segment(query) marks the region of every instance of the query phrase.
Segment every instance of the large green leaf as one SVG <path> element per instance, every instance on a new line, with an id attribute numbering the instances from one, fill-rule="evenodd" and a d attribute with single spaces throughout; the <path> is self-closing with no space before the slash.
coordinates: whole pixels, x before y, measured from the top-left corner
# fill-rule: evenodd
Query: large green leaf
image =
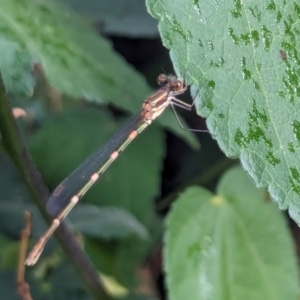
<path id="1" fill-rule="evenodd" d="M 265 200 L 265 191 L 256 189 L 253 184 L 241 168 L 234 168 L 226 173 L 218 187 L 218 194 L 214 196 L 208 191 L 201 188 L 191 188 L 180 196 L 168 218 L 165 240 L 165 268 L 167 275 L 167 284 L 171 299 L 208 300 L 242 299 L 247 300 L 296 300 L 299 294 L 299 279 L 295 254 L 291 238 L 282 214 L 272 202 Z"/>
<path id="2" fill-rule="evenodd" d="M 170 49 L 174 64 L 181 74 L 186 72 L 186 76 L 195 88 L 201 89 L 197 107 L 200 114 L 207 118 L 208 127 L 224 152 L 231 157 L 240 157 L 243 165 L 259 187 L 267 186 L 270 193 L 281 209 L 289 209 L 290 215 L 300 224 L 300 169 L 299 165 L 300 147 L 300 100 L 299 78 L 300 72 L 300 34 L 300 5 L 295 1 L 213 1 L 147 0 L 147 6 L 153 16 L 159 20 L 159 29 L 165 45 Z"/>
<path id="3" fill-rule="evenodd" d="M 152 92 L 143 77 L 139 74 L 116 53 L 115 53 L 107 40 L 97 34 L 92 28 L 88 26 L 73 12 L 60 5 L 54 0 L 50 1 L 44 0 L 2 0 L 0 14 L 0 66 L 6 86 L 10 92 L 32 94 L 34 86 L 34 82 L 31 71 L 34 63 L 40 64 L 48 81 L 59 91 L 65 94 L 80 98 L 106 103 L 113 103 L 117 106 L 133 113 L 140 111 L 143 100 Z M 166 125 L 192 144 L 196 145 L 196 140 L 192 135 L 185 132 L 179 127 L 175 118 L 170 119 L 171 111 L 166 111 L 164 117 L 171 121 Z"/>
<path id="4" fill-rule="evenodd" d="M 95 32 L 81 21 L 77 16 L 53 1 L 31 1 L 3 0 L 1 4 L 0 19 L 0 36 L 6 43 L 0 53 L 11 53 L 15 57 L 15 61 L 22 65 L 21 59 L 24 55 L 17 56 L 17 50 L 27 53 L 27 62 L 37 62 L 41 64 L 47 78 L 58 90 L 70 95 L 105 102 L 110 101 L 117 102 L 120 97 L 129 110 L 136 108 L 134 104 L 139 107 L 141 102 L 150 91 L 144 79 L 135 72 L 122 58 L 112 51 L 110 44 L 104 39 L 99 37 Z M 20 69 L 15 70 L 12 65 L 5 64 L 5 55 L 1 54 L 0 64 L 8 78 L 17 82 L 22 81 Z M 32 75 L 27 71 L 27 77 Z M 128 81 L 130 77 L 130 85 Z"/>

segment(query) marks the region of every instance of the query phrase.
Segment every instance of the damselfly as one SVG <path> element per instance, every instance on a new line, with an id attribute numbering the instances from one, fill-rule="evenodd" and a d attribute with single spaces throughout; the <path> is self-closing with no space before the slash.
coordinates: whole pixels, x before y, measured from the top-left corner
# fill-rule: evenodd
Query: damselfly
<path id="1" fill-rule="evenodd" d="M 41 237 L 29 254 L 25 262 L 28 265 L 34 265 L 41 254 L 46 243 L 61 222 L 69 213 L 82 197 L 116 159 L 123 150 L 162 113 L 169 104 L 174 110 L 174 105 L 191 111 L 192 106 L 174 97 L 185 92 L 188 86 L 175 76 L 171 75 L 160 74 L 156 80 L 161 87 L 155 93 L 144 101 L 140 113 L 132 117 L 124 126 L 104 147 L 96 152 L 79 166 L 72 174 L 59 184 L 50 197 L 47 204 L 47 210 L 51 215 L 55 217 L 52 223 L 46 232 Z"/>

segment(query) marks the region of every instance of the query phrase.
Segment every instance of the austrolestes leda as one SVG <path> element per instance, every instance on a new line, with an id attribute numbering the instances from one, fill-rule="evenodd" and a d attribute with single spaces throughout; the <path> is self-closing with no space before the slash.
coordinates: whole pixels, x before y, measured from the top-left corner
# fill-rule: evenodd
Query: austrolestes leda
<path id="1" fill-rule="evenodd" d="M 47 203 L 47 210 L 49 214 L 55 217 L 46 232 L 41 236 L 39 240 L 28 255 L 25 264 L 28 265 L 34 265 L 39 258 L 45 245 L 56 229 L 83 196 L 107 169 L 118 157 L 120 153 L 164 111 L 169 105 L 174 109 L 174 105 L 191 111 L 192 106 L 176 98 L 176 96 L 185 92 L 187 88 L 186 84 L 173 75 L 160 74 L 156 80 L 161 87 L 156 92 L 144 101 L 141 111 L 130 119 L 113 137 L 105 146 L 93 154 L 88 158 L 69 176 L 61 182 L 53 192 Z"/>

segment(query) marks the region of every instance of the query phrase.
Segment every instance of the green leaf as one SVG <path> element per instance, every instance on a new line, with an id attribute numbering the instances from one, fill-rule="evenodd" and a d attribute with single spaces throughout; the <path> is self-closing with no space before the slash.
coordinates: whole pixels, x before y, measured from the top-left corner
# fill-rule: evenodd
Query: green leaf
<path id="1" fill-rule="evenodd" d="M 8 43 L 14 43 L 14 46 L 18 45 L 19 49 L 26 50 L 32 62 L 40 62 L 49 82 L 62 92 L 75 97 L 84 97 L 88 99 L 104 102 L 110 101 L 114 102 L 121 98 L 129 110 L 134 108 L 134 102 L 139 108 L 141 101 L 150 91 L 144 79 L 135 72 L 120 56 L 113 52 L 111 46 L 105 39 L 100 37 L 77 16 L 54 1 L 47 1 L 27 0 L 23 1 L 13 0 L 3 0 L 0 15 L 0 37 Z M 11 45 L 1 50 L 5 53 L 11 51 Z M 3 69 L 12 76 L 13 70 Z M 128 84 L 129 79 L 137 85 Z M 1 68 L 6 67 L 1 63 Z"/>
<path id="2" fill-rule="evenodd" d="M 256 188 L 241 168 L 233 168 L 225 174 L 218 187 L 218 195 L 213 195 L 208 191 L 201 188 L 191 188 L 184 193 L 176 203 L 168 218 L 165 240 L 165 268 L 167 275 L 167 283 L 171 299 L 208 300 L 231 299 L 257 300 L 274 299 L 297 299 L 299 292 L 299 278 L 293 244 L 283 216 L 273 203 L 265 199 L 265 192 Z"/>
<path id="3" fill-rule="evenodd" d="M 148 235 L 147 229 L 131 214 L 127 211 L 123 209 L 115 207 L 106 207 L 100 208 L 94 205 L 79 205 L 74 208 L 70 214 L 70 218 L 72 222 L 72 227 L 81 232 L 87 235 L 103 238 L 122 238 L 127 237 L 131 235 L 135 235 L 143 239 L 147 239 Z"/>
<path id="4" fill-rule="evenodd" d="M 0 65 L 3 77 L 6 87 L 6 89 L 12 93 L 17 94 L 25 93 L 29 95 L 33 93 L 34 80 L 31 74 L 32 69 L 31 65 L 33 61 L 28 52 L 24 49 L 16 42 L 5 37 L 5 31 L 8 28 L 2 27 L 0 29 Z M 0 18 L 0 26 L 2 25 Z"/>
<path id="5" fill-rule="evenodd" d="M 159 21 L 159 28 L 164 43 L 171 51 L 171 56 L 176 68 L 181 74 L 186 72 L 186 76 L 195 89 L 200 89 L 198 112 L 207 119 L 208 128 L 228 157 L 240 157 L 243 165 L 259 187 L 266 187 L 281 209 L 288 209 L 293 219 L 300 223 L 300 170 L 299 165 L 300 119 L 298 115 L 300 108 L 299 95 L 300 36 L 299 31 L 300 5 L 293 1 L 213 1 L 207 0 L 179 1 L 167 0 L 161 1 L 147 0 L 149 12 Z"/>

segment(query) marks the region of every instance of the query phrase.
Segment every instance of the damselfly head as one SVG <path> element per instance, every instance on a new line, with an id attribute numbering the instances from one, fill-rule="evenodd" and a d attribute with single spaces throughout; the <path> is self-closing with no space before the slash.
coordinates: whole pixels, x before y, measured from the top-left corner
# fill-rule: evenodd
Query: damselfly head
<path id="1" fill-rule="evenodd" d="M 173 75 L 160 74 L 159 76 L 158 74 L 157 81 L 158 85 L 163 86 L 169 83 L 172 78 L 170 77 L 176 77 L 172 79 L 175 80 L 177 80 L 177 77 Z"/>
<path id="2" fill-rule="evenodd" d="M 157 77 L 157 81 L 160 86 L 165 86 L 167 85 L 171 90 L 176 91 L 180 91 L 185 88 L 183 82 L 178 79 L 176 75 L 171 75 L 161 74 Z"/>

